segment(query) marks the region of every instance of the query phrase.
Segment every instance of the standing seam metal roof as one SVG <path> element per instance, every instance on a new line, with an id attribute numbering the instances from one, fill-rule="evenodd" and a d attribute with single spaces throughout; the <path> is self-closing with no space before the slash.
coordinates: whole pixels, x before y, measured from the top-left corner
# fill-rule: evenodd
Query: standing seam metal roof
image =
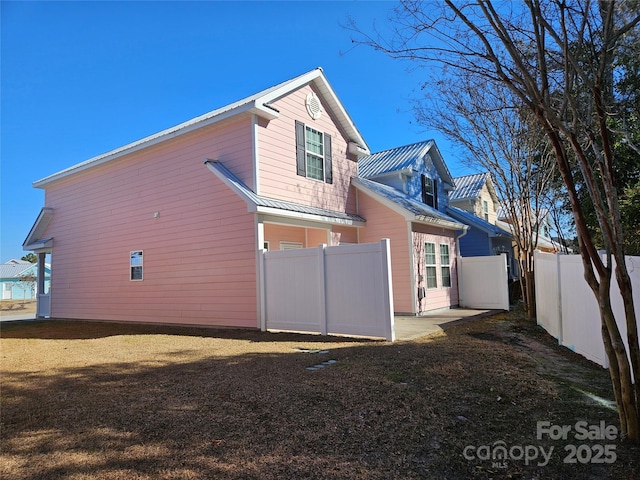
<path id="1" fill-rule="evenodd" d="M 219 161 L 209 160 L 204 162 L 214 168 L 234 186 L 247 199 L 257 206 L 267 207 L 287 211 L 306 214 L 317 215 L 344 220 L 360 222 L 365 222 L 364 218 L 357 215 L 340 212 L 331 211 L 331 210 L 308 206 L 286 201 L 268 198 L 256 194 L 247 186 L 232 172 Z"/>
<path id="2" fill-rule="evenodd" d="M 367 178 L 390 172 L 406 169 L 413 165 L 416 159 L 424 155 L 430 148 L 434 144 L 433 140 L 429 140 L 409 145 L 378 152 L 361 158 L 358 163 L 358 176 Z"/>
<path id="3" fill-rule="evenodd" d="M 488 173 L 483 173 L 468 175 L 454 178 L 456 188 L 449 195 L 450 201 L 454 201 L 459 200 L 475 198 L 479 196 L 483 186 L 487 180 Z"/>
<path id="4" fill-rule="evenodd" d="M 465 225 L 451 217 L 433 208 L 414 199 L 392 187 L 370 180 L 362 178 L 353 178 L 352 181 L 356 187 L 360 186 L 378 194 L 393 202 L 407 211 L 416 216 L 417 220 L 432 224 L 443 225 L 461 230 L 465 228 Z"/>

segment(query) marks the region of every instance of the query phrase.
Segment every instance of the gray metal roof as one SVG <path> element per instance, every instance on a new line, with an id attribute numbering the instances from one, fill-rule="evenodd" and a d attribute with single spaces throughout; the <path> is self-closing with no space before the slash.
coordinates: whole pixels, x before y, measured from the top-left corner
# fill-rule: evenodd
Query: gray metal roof
<path id="1" fill-rule="evenodd" d="M 19 260 L 12 260 L 0 265 L 0 278 L 7 279 L 11 279 L 16 278 L 23 274 L 28 270 L 32 268 L 35 264 Z"/>
<path id="2" fill-rule="evenodd" d="M 365 153 L 369 152 L 368 146 L 326 78 L 321 68 L 317 68 L 304 74 L 271 87 L 252 95 L 209 112 L 177 125 L 97 156 L 48 176 L 33 183 L 34 187 L 41 188 L 53 181 L 94 166 L 99 165 L 117 158 L 125 154 L 130 153 L 176 136 L 243 112 L 256 113 L 267 118 L 276 118 L 280 113 L 269 104 L 302 86 L 313 82 L 321 93 L 349 139 L 361 147 Z"/>
<path id="3" fill-rule="evenodd" d="M 468 175 L 454 178 L 456 188 L 449 195 L 450 202 L 451 201 L 476 198 L 479 196 L 483 186 L 487 180 L 489 173 L 483 173 Z"/>
<path id="4" fill-rule="evenodd" d="M 358 161 L 358 176 L 364 178 L 371 178 L 383 175 L 392 172 L 407 170 L 411 169 L 428 153 L 432 153 L 432 158 L 442 180 L 454 186 L 454 182 L 448 169 L 436 145 L 434 139 L 420 142 L 379 152 L 362 157 Z"/>
<path id="5" fill-rule="evenodd" d="M 326 217 L 360 223 L 366 222 L 361 216 L 298 204 L 297 203 L 274 199 L 262 196 L 256 194 L 247 186 L 232 172 L 219 161 L 207 160 L 206 164 L 217 171 L 223 180 L 228 184 L 247 201 L 258 207 L 267 207 L 285 211 Z"/>
<path id="6" fill-rule="evenodd" d="M 499 236 L 513 237 L 511 233 L 488 222 L 468 212 L 456 207 L 447 207 L 447 213 L 458 220 L 466 224 L 480 229 L 492 237 Z"/>
<path id="7" fill-rule="evenodd" d="M 416 221 L 443 226 L 459 230 L 466 228 L 466 225 L 443 213 L 429 206 L 414 199 L 392 187 L 370 180 L 362 178 L 353 178 L 352 181 L 355 186 L 361 190 L 368 191 L 381 196 L 392 202 L 396 205 L 414 216 Z"/>

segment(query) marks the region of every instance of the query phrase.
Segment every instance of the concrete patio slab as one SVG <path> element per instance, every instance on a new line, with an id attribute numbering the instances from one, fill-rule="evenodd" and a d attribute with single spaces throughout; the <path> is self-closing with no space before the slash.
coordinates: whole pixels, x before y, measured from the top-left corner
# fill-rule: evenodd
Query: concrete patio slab
<path id="1" fill-rule="evenodd" d="M 439 311 L 418 316 L 396 316 L 394 320 L 395 324 L 396 341 L 411 340 L 424 336 L 443 331 L 447 328 L 467 321 L 492 315 L 502 312 L 501 310 L 483 310 L 459 308 Z"/>

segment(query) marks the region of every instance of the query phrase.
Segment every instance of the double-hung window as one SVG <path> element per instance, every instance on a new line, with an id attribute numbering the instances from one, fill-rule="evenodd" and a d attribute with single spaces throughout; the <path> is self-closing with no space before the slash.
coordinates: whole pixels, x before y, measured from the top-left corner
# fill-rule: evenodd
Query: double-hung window
<path id="1" fill-rule="evenodd" d="M 299 121 L 295 121 L 297 174 L 312 179 L 328 183 L 333 183 L 332 168 L 332 136 L 316 129 Z"/>
<path id="2" fill-rule="evenodd" d="M 324 134 L 308 126 L 305 127 L 306 167 L 307 177 L 322 181 L 325 181 L 324 170 Z"/>
<path id="3" fill-rule="evenodd" d="M 424 247 L 425 249 L 425 267 L 427 289 L 437 288 L 437 276 L 436 253 L 436 247 L 434 243 L 426 242 Z"/>
<path id="4" fill-rule="evenodd" d="M 441 271 L 442 287 L 451 287 L 451 268 L 450 263 L 449 244 L 440 244 L 440 255 Z"/>
<path id="5" fill-rule="evenodd" d="M 483 200 L 483 209 L 484 217 L 485 221 L 489 222 L 488 206 L 488 202 L 485 200 Z"/>

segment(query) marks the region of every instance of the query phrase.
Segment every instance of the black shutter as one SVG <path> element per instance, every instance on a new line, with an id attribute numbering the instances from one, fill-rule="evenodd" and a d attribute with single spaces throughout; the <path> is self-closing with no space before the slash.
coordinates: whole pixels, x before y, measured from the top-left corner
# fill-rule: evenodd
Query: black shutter
<path id="1" fill-rule="evenodd" d="M 422 174 L 421 175 L 421 182 L 422 198 L 422 202 L 426 204 L 427 204 L 427 200 L 426 183 L 426 175 Z"/>
<path id="2" fill-rule="evenodd" d="M 436 179 L 434 179 L 433 182 L 433 193 L 434 203 L 433 207 L 436 209 L 438 209 L 438 183 Z"/>
<path id="3" fill-rule="evenodd" d="M 296 152 L 297 174 L 302 176 L 306 176 L 306 153 L 305 132 L 305 128 L 303 123 L 296 120 L 295 123 L 296 147 Z"/>
<path id="4" fill-rule="evenodd" d="M 327 134 L 324 134 L 324 161 L 325 179 L 326 183 L 332 184 L 333 180 L 332 171 L 332 147 L 331 136 Z"/>

